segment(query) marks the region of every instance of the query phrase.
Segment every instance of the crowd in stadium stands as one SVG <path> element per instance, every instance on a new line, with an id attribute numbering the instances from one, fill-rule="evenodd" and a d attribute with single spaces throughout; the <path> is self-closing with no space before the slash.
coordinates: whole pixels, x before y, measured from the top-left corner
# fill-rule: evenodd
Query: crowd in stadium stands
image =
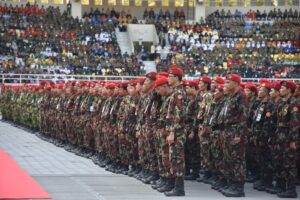
<path id="1" fill-rule="evenodd" d="M 156 19 L 160 20 L 163 19 L 173 19 L 175 20 L 179 19 L 184 20 L 185 18 L 185 13 L 183 9 L 179 10 L 176 8 L 173 14 L 167 9 L 165 11 L 162 9 L 161 8 L 157 14 L 151 7 L 148 11 L 147 7 L 144 12 L 143 17 L 145 20 L 152 19 Z"/>
<path id="2" fill-rule="evenodd" d="M 130 11 L 110 9 L 92 9 L 85 13 L 82 20 L 71 17 L 68 11 L 61 13 L 59 8 L 50 7 L 46 8 L 28 4 L 14 7 L 0 4 L 0 50 L 1 54 L 0 61 L 0 73 L 49 73 L 111 75 L 139 75 L 144 73 L 144 67 L 139 58 L 146 59 L 155 59 L 158 71 L 164 71 L 172 65 L 182 66 L 187 75 L 223 75 L 229 72 L 235 72 L 240 74 L 244 77 L 258 78 L 263 77 L 286 78 L 300 78 L 300 44 L 299 40 L 300 18 L 298 11 L 292 9 L 283 11 L 276 9 L 267 12 L 249 10 L 246 14 L 239 11 L 232 12 L 223 10 L 214 12 L 205 18 L 194 24 L 186 24 L 185 19 L 185 14 L 183 10 L 175 10 L 172 15 L 170 11 L 160 9 L 157 13 L 151 8 L 145 10 L 143 15 L 144 23 L 155 24 L 160 42 L 157 46 L 152 45 L 150 55 L 136 56 L 122 55 L 116 39 L 115 27 L 119 27 L 120 31 L 126 31 L 127 23 L 142 23 L 132 16 Z M 163 56 L 161 52 L 168 52 Z"/>
<path id="3" fill-rule="evenodd" d="M 157 58 L 157 67 L 159 71 L 163 71 L 171 65 L 176 65 L 183 66 L 186 73 L 191 75 L 198 74 L 220 75 L 225 74 L 229 71 L 234 71 L 241 74 L 244 77 L 251 77 L 255 78 L 264 77 L 271 77 L 278 78 L 282 77 L 299 78 L 300 53 L 299 48 L 299 35 L 300 23 L 298 11 L 287 10 L 283 12 L 279 10 L 273 9 L 269 13 L 250 10 L 246 15 L 236 10 L 232 15 L 230 11 L 226 12 L 223 10 L 215 12 L 208 16 L 205 21 L 202 18 L 198 24 L 191 25 L 179 20 L 164 20 L 156 21 L 156 27 L 161 41 L 162 48 L 166 43 L 170 43 L 170 54 L 164 59 Z M 168 41 L 164 41 L 166 34 Z"/>
<path id="4" fill-rule="evenodd" d="M 86 16 L 81 20 L 71 17 L 66 11 L 61 13 L 59 8 L 49 7 L 46 9 L 28 3 L 26 6 L 18 6 L 14 7 L 5 5 L 0 5 L 0 32 L 1 36 L 0 43 L 0 50 L 1 54 L 0 61 L 0 73 L 45 73 L 68 74 L 85 74 L 108 75 L 138 75 L 143 73 L 143 67 L 141 62 L 134 56 L 122 55 L 119 47 L 116 41 L 115 28 L 116 22 L 113 16 L 99 16 L 99 18 L 94 18 L 94 16 Z"/>

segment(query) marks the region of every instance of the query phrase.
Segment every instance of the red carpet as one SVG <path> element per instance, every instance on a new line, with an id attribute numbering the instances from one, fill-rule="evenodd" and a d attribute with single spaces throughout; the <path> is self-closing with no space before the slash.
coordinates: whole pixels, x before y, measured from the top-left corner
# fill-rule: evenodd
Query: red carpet
<path id="1" fill-rule="evenodd" d="M 0 149 L 0 199 L 50 199 L 50 197 L 36 181 L 21 168 L 7 153 Z"/>

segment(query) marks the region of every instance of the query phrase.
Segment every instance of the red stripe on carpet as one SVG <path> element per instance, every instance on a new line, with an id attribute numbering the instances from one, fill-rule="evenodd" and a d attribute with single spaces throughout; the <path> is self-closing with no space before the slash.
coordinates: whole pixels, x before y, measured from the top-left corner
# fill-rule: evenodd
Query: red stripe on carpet
<path id="1" fill-rule="evenodd" d="M 7 153 L 0 149 L 0 199 L 49 199 L 51 198 L 38 183 L 19 166 Z"/>

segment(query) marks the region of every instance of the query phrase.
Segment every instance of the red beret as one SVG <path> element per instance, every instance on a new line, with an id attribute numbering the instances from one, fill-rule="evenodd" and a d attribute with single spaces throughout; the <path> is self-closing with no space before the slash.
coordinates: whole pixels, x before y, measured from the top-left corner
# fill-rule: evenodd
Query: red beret
<path id="1" fill-rule="evenodd" d="M 155 88 L 162 85 L 167 84 L 168 84 L 168 82 L 167 78 L 160 78 L 156 80 L 155 83 Z"/>
<path id="2" fill-rule="evenodd" d="M 198 88 L 198 81 L 194 80 L 184 80 L 183 83 L 183 85 L 193 87 Z"/>
<path id="3" fill-rule="evenodd" d="M 226 76 L 226 80 L 228 80 L 236 82 L 239 84 L 241 83 L 241 77 L 236 74 L 229 74 L 227 75 Z"/>
<path id="4" fill-rule="evenodd" d="M 64 84 L 56 84 L 56 88 L 61 89 L 64 87 Z"/>
<path id="5" fill-rule="evenodd" d="M 155 72 L 150 72 L 146 74 L 146 78 L 149 78 L 153 80 L 156 80 L 157 73 Z"/>
<path id="6" fill-rule="evenodd" d="M 223 78 L 216 76 L 218 77 L 214 77 L 213 80 L 219 84 L 224 84 L 225 82 Z"/>
<path id="7" fill-rule="evenodd" d="M 45 86 L 47 83 L 47 81 L 40 81 L 40 85 Z"/>
<path id="8" fill-rule="evenodd" d="M 175 67 L 170 68 L 168 70 L 168 74 L 172 74 L 176 75 L 183 76 L 183 70 L 181 68 Z"/>
<path id="9" fill-rule="evenodd" d="M 48 83 L 50 85 L 55 85 L 55 83 L 54 82 L 50 80 Z"/>
<path id="10" fill-rule="evenodd" d="M 108 89 L 116 89 L 114 88 L 118 85 L 116 83 L 110 82 L 112 83 L 107 83 L 105 87 Z"/>
<path id="11" fill-rule="evenodd" d="M 93 88 L 94 86 L 95 88 L 96 83 L 92 81 L 88 83 L 88 86 Z"/>
<path id="12" fill-rule="evenodd" d="M 166 72 L 161 72 L 157 74 L 157 78 L 166 77 L 167 78 L 168 77 L 168 73 Z"/>
<path id="13" fill-rule="evenodd" d="M 255 84 L 251 83 L 246 83 L 245 86 L 245 90 L 246 88 L 249 89 L 253 92 L 255 92 L 256 95 L 257 93 L 257 88 Z"/>
<path id="14" fill-rule="evenodd" d="M 266 83 L 261 83 L 260 86 L 263 87 L 264 87 L 270 90 L 271 89 L 273 88 L 272 84 L 269 82 L 264 82 Z"/>
<path id="15" fill-rule="evenodd" d="M 81 82 L 78 82 L 77 86 L 78 84 L 78 87 L 83 87 L 87 85 L 87 83 L 83 81 L 79 81 Z"/>
<path id="16" fill-rule="evenodd" d="M 199 81 L 202 81 L 209 84 L 211 83 L 211 79 L 209 77 L 205 76 L 201 76 L 199 79 Z"/>
<path id="17" fill-rule="evenodd" d="M 272 82 L 272 88 L 278 91 L 280 90 L 281 86 L 281 82 L 279 81 L 276 81 Z"/>
<path id="18" fill-rule="evenodd" d="M 46 86 L 44 89 L 44 90 L 51 91 L 52 87 L 50 86 Z"/>
<path id="19" fill-rule="evenodd" d="M 285 81 L 281 81 L 281 86 L 284 86 L 291 89 L 292 91 L 296 90 L 297 86 L 293 81 L 283 80 Z"/>
<path id="20" fill-rule="evenodd" d="M 102 80 L 97 80 L 97 83 L 103 86 L 105 85 L 106 81 Z"/>
<path id="21" fill-rule="evenodd" d="M 143 84 L 146 78 L 142 77 L 141 78 L 137 78 L 136 80 L 136 84 L 137 83 Z"/>
<path id="22" fill-rule="evenodd" d="M 123 82 L 119 84 L 120 87 L 127 88 L 128 84 L 128 82 Z"/>
<path id="23" fill-rule="evenodd" d="M 133 86 L 135 86 L 137 83 L 137 79 L 133 79 L 129 81 L 129 84 Z"/>
<path id="24" fill-rule="evenodd" d="M 260 85 L 264 83 L 269 83 L 271 82 L 267 79 L 263 78 L 259 80 L 259 83 Z"/>

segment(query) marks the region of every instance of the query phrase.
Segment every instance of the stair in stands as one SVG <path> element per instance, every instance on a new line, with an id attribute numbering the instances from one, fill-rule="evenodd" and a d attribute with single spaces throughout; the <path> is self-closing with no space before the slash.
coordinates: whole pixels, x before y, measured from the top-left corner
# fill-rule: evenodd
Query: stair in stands
<path id="1" fill-rule="evenodd" d="M 120 32 L 118 28 L 115 29 L 117 41 L 121 50 L 122 56 L 126 51 L 127 53 L 127 54 L 131 55 L 132 53 L 132 48 L 129 37 L 128 32 Z"/>
<path id="2" fill-rule="evenodd" d="M 156 72 L 157 71 L 155 61 L 143 61 L 144 66 L 145 64 L 145 69 L 146 73 L 151 72 Z"/>

